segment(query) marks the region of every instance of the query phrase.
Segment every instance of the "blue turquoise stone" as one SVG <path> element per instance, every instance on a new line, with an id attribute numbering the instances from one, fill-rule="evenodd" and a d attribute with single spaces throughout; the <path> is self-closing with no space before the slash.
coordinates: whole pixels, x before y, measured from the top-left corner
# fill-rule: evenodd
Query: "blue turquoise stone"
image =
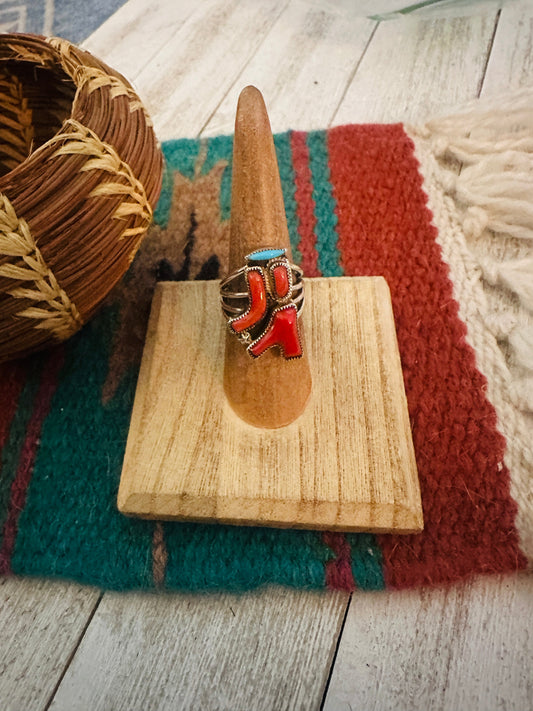
<path id="1" fill-rule="evenodd" d="M 285 253 L 285 249 L 267 249 L 255 252 L 248 256 L 249 261 L 258 261 L 269 260 L 278 257 L 282 257 Z"/>

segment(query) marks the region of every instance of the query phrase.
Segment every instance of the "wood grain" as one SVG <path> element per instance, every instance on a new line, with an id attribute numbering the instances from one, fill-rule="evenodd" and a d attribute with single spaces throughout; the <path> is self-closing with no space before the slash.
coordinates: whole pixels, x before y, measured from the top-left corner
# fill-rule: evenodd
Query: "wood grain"
<path id="1" fill-rule="evenodd" d="M 265 35 L 276 21 L 286 5 L 288 0 L 264 0 L 259 3 L 254 0 L 208 0 L 176 30 L 172 37 L 144 67 L 135 80 L 135 85 L 153 117 L 157 135 L 162 140 L 184 136 L 190 137 L 198 135 L 245 65 L 253 56 Z"/>
<path id="2" fill-rule="evenodd" d="M 533 79 L 533 19 L 531 2 L 514 2 L 505 4 L 501 11 L 483 83 L 482 95 L 492 95 L 530 85 Z"/>
<path id="3" fill-rule="evenodd" d="M 161 283 L 156 291 L 133 410 L 118 499 L 121 512 L 152 518 L 171 518 L 323 529 L 417 532 L 422 528 L 421 501 L 389 291 L 383 277 L 306 279 L 306 304 L 303 317 L 313 381 L 311 400 L 300 419 L 277 431 L 247 426 L 228 406 L 222 388 L 224 330 L 218 310 L 218 282 Z"/>
<path id="4" fill-rule="evenodd" d="M 471 711 L 532 709 L 533 681 L 530 662 L 533 657 L 533 617 L 531 613 L 533 577 L 511 577 L 478 579 L 452 588 L 389 593 L 372 593 L 354 598 L 349 609 L 323 711 L 349 711 L 360 708 L 369 711 L 438 711 L 444 709 L 467 709 Z"/>
<path id="5" fill-rule="evenodd" d="M 265 37 L 253 58 L 244 68 L 203 131 L 204 136 L 232 133 L 238 95 L 242 87 L 251 84 L 257 86 L 265 97 L 273 130 L 278 133 L 292 128 L 321 129 L 329 125 L 377 23 L 358 15 L 356 7 L 329 6 L 325 3 L 312 3 L 301 0 L 292 0 Z"/>
<path id="6" fill-rule="evenodd" d="M 271 711 L 275 709 L 307 710 L 319 707 L 348 598 L 347 593 L 317 593 L 277 588 L 244 595 L 125 595 L 109 594 L 105 596 L 51 706 L 49 711 L 72 711 L 77 708 L 95 711 L 137 711 L 172 709 L 183 711 Z"/>
<path id="7" fill-rule="evenodd" d="M 487 56 L 494 31 L 497 14 L 494 8 L 489 12 L 448 19 L 430 20 L 410 18 L 380 24 L 364 56 L 340 106 L 333 119 L 334 123 L 421 121 L 477 96 L 483 76 Z"/>
<path id="8" fill-rule="evenodd" d="M 87 620 L 100 599 L 100 592 L 90 588 L 64 582 L 9 579 L 0 579 L 0 627 L 1 633 L 0 656 L 0 706 L 3 711 L 20 711 L 24 709 L 44 709 L 61 677 L 85 630 Z"/>
<path id="9" fill-rule="evenodd" d="M 81 45 L 97 57 L 104 58 L 109 66 L 123 73 L 131 82 L 135 82 L 139 74 L 168 42 L 172 42 L 178 32 L 192 14 L 202 15 L 209 11 L 209 5 L 213 5 L 212 0 L 182 0 L 170 3 L 166 0 L 151 0 L 149 4 L 144 0 L 129 0 L 88 38 Z"/>

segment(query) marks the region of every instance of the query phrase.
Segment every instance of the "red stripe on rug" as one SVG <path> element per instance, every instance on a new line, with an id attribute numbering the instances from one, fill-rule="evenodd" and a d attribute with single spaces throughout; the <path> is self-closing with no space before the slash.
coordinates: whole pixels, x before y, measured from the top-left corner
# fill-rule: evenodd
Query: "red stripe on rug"
<path id="1" fill-rule="evenodd" d="M 4 447 L 9 433 L 11 424 L 16 411 L 20 394 L 26 378 L 26 372 L 19 361 L 12 363 L 3 364 L 0 367 L 0 401 L 3 405 L 0 409 L 0 450 Z"/>
<path id="2" fill-rule="evenodd" d="M 317 221 L 314 214 L 315 205 L 312 195 L 313 191 L 312 176 L 309 163 L 309 151 L 306 141 L 307 134 L 303 132 L 291 132 L 291 146 L 293 166 L 295 174 L 295 191 L 296 211 L 298 222 L 298 233 L 300 237 L 298 248 L 302 256 L 301 266 L 306 277 L 321 276 L 318 267 L 318 255 L 316 249 L 316 238 L 315 229 Z"/>
<path id="3" fill-rule="evenodd" d="M 324 542 L 335 554 L 335 558 L 327 562 L 325 571 L 326 575 L 326 584 L 329 589 L 340 590 L 354 591 L 356 587 L 351 565 L 351 548 L 344 534 L 335 532 L 323 532 L 322 537 Z"/>
<path id="4" fill-rule="evenodd" d="M 497 430 L 496 413 L 486 396 L 486 380 L 476 367 L 474 352 L 465 340 L 466 327 L 459 317 L 447 266 L 443 261 L 415 157 L 413 144 L 400 125 L 380 126 L 346 126 L 329 131 L 330 172 L 337 209 L 341 262 L 347 275 L 384 275 L 390 285 L 423 500 L 426 530 L 419 536 L 380 536 L 379 541 L 383 551 L 387 585 L 398 588 L 452 582 L 475 572 L 503 572 L 526 567 L 514 523 L 517 507 L 510 494 L 510 475 L 503 462 L 505 440 Z"/>
<path id="5" fill-rule="evenodd" d="M 19 517 L 25 506 L 27 490 L 30 482 L 40 437 L 42 426 L 50 408 L 50 403 L 57 386 L 59 376 L 64 360 L 64 348 L 60 347 L 55 349 L 48 358 L 43 370 L 40 386 L 36 396 L 32 414 L 29 421 L 16 475 L 11 487 L 11 495 L 7 517 L 4 525 L 2 545 L 0 549 L 0 574 L 6 575 L 11 572 L 11 559 L 15 544 Z"/>

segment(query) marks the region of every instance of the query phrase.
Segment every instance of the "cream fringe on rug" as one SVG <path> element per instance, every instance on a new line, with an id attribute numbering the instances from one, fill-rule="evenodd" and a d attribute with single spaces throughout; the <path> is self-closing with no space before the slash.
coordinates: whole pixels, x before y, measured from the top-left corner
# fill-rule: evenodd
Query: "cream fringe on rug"
<path id="1" fill-rule="evenodd" d="M 517 521 L 524 553 L 533 561 L 533 87 L 502 97 L 479 100 L 455 115 L 430 121 L 421 127 L 406 127 L 415 144 L 425 182 L 424 187 L 439 235 L 438 239 L 448 264 L 461 316 L 468 328 L 467 338 L 476 353 L 478 367 L 488 380 L 488 396 L 496 409 L 500 428 L 507 441 L 505 461 L 511 473 L 513 497 L 519 505 Z"/>

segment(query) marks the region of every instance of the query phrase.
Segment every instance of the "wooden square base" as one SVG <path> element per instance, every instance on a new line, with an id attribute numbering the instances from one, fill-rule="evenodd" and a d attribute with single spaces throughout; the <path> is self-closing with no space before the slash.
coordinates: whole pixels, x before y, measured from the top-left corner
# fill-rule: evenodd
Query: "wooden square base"
<path id="1" fill-rule="evenodd" d="M 118 498 L 120 512 L 148 518 L 352 531 L 411 533 L 423 530 L 421 500 L 389 292 L 383 277 L 306 279 L 306 302 L 302 317 L 313 380 L 313 392 L 304 413 L 292 424 L 276 430 L 258 429 L 243 422 L 228 405 L 222 387 L 225 328 L 219 309 L 218 282 L 159 283 L 155 294 L 131 422 Z"/>

